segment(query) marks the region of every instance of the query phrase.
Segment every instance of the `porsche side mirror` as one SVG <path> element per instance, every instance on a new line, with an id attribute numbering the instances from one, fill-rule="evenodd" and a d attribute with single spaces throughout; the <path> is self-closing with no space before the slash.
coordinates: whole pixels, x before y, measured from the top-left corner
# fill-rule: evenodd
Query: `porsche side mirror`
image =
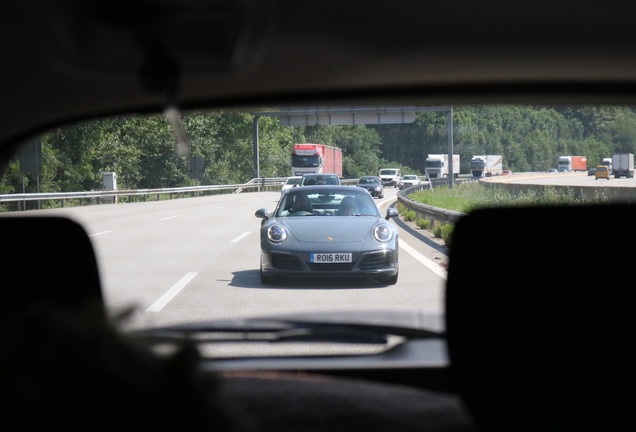
<path id="1" fill-rule="evenodd" d="M 256 218 L 267 219 L 269 218 L 269 214 L 267 210 L 268 209 L 262 208 L 260 209 L 258 209 L 255 213 Z"/>
<path id="2" fill-rule="evenodd" d="M 389 218 L 397 217 L 399 214 L 398 210 L 393 207 L 389 207 L 387 210 L 385 218 L 387 220 L 391 219 Z"/>

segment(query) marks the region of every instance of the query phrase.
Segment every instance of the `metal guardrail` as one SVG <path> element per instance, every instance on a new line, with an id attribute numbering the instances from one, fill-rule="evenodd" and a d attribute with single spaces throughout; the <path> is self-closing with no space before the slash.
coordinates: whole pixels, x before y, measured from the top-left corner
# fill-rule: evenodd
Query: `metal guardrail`
<path id="1" fill-rule="evenodd" d="M 167 195 L 191 193 L 196 194 L 213 191 L 228 191 L 225 193 L 241 193 L 246 191 L 279 190 L 287 177 L 276 177 L 274 178 L 255 178 L 243 184 L 217 185 L 193 186 L 174 188 L 135 189 L 99 190 L 80 192 L 63 192 L 6 194 L 0 195 L 0 203 L 35 201 L 60 200 L 64 207 L 64 201 L 70 199 L 88 199 L 99 200 L 103 202 L 115 202 L 121 197 L 157 195 L 167 194 Z M 413 210 L 421 216 L 430 219 L 434 222 L 453 223 L 463 214 L 457 212 L 433 207 L 418 203 L 408 198 L 408 194 L 417 190 L 429 189 L 433 187 L 443 187 L 447 185 L 449 179 L 441 178 L 428 180 L 418 186 L 411 187 L 398 192 L 398 201 Z M 342 184 L 353 185 L 357 183 L 357 179 L 343 179 Z M 457 179 L 457 182 L 470 181 L 465 179 Z"/>
<path id="2" fill-rule="evenodd" d="M 247 183 L 237 188 L 233 193 L 240 193 L 247 189 L 264 187 L 273 186 L 282 186 L 286 179 L 286 177 L 279 177 L 277 178 L 256 178 L 252 179 Z"/>
<path id="3" fill-rule="evenodd" d="M 448 185 L 448 178 L 438 178 L 425 181 L 419 185 L 410 187 L 399 191 L 397 195 L 398 201 L 400 203 L 409 209 L 415 211 L 418 217 L 427 219 L 431 221 L 433 225 L 440 224 L 455 224 L 464 214 L 464 213 L 431 206 L 417 202 L 409 198 L 408 195 L 419 190 L 429 190 L 433 187 L 444 187 Z M 469 178 L 459 178 L 454 181 L 457 183 L 471 182 L 476 180 Z"/>
<path id="4" fill-rule="evenodd" d="M 244 191 L 272 187 L 280 187 L 287 177 L 280 178 L 265 178 L 253 179 L 244 184 L 218 185 L 193 186 L 174 188 L 136 189 L 99 190 L 80 192 L 63 192 L 6 194 L 0 195 L 0 203 L 5 202 L 36 201 L 78 199 L 87 199 L 106 198 L 130 196 L 193 193 L 198 193 L 210 191 L 233 191 L 233 193 L 239 193 Z"/>
<path id="5" fill-rule="evenodd" d="M 234 193 L 239 193 L 247 191 L 260 191 L 263 189 L 278 190 L 288 177 L 276 177 L 274 178 L 255 178 L 243 184 L 217 185 L 193 186 L 173 188 L 135 189 L 96 190 L 81 192 L 57 192 L 6 194 L 0 195 L 0 203 L 31 201 L 37 201 L 58 200 L 62 201 L 62 207 L 64 201 L 70 199 L 105 199 L 112 199 L 116 200 L 120 197 L 141 196 L 169 194 L 167 195 L 178 194 L 193 193 L 195 194 L 212 191 L 226 191 Z M 355 184 L 358 179 L 346 179 L 341 181 L 344 184 Z"/>
<path id="6" fill-rule="evenodd" d="M 463 213 L 454 211 L 430 206 L 420 203 L 408 198 L 408 194 L 420 190 L 430 189 L 432 187 L 443 186 L 447 184 L 448 179 L 432 179 L 430 183 L 426 182 L 422 185 L 416 186 L 402 190 L 398 194 L 398 201 L 409 209 L 415 211 L 418 217 L 425 218 L 431 220 L 433 224 L 440 223 L 446 223 L 453 224 L 465 214 Z M 591 186 L 553 185 L 547 185 L 516 183 L 497 182 L 483 182 L 488 187 L 506 187 L 507 190 L 516 193 L 526 190 L 542 190 L 548 187 L 564 189 L 574 193 L 576 197 L 588 197 L 592 199 L 598 196 L 599 192 L 598 188 Z M 603 193 L 610 199 L 614 199 L 623 202 L 636 202 L 636 193 L 633 192 L 636 188 L 620 187 L 622 188 L 603 188 Z M 546 176 L 546 173 L 538 172 L 517 173 L 514 177 L 494 177 L 488 180 L 500 179 L 498 180 L 513 180 L 523 176 L 530 177 L 535 177 Z M 471 177 L 461 177 L 457 179 L 457 183 L 480 181 Z M 560 176 L 569 175 L 561 173 Z"/>

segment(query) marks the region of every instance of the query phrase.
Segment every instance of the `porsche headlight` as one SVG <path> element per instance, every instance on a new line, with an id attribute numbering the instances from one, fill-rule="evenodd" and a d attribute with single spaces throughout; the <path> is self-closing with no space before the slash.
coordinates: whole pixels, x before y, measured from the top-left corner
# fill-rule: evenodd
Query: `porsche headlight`
<path id="1" fill-rule="evenodd" d="M 280 225 L 273 225 L 268 228 L 267 233 L 268 238 L 270 242 L 276 243 L 280 243 L 287 238 L 287 233 L 284 227 Z"/>
<path id="2" fill-rule="evenodd" d="M 375 227 L 373 233 L 376 240 L 380 242 L 388 242 L 392 239 L 393 235 L 393 231 L 389 225 L 385 224 L 380 224 Z"/>

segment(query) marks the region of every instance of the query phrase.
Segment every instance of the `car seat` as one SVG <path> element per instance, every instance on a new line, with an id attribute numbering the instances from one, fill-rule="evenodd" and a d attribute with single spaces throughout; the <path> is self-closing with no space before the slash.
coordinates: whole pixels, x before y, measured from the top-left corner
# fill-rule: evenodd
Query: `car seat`
<path id="1" fill-rule="evenodd" d="M 313 207 L 308 197 L 303 194 L 299 193 L 294 196 L 294 202 L 292 206 L 292 212 L 309 212 L 309 213 L 313 212 Z"/>
<path id="2" fill-rule="evenodd" d="M 636 206 L 621 205 L 593 206 L 514 208 L 477 210 L 461 218 L 455 226 L 450 250 L 446 298 L 446 325 L 450 369 L 459 393 L 480 429 L 484 431 L 602 431 L 634 430 L 633 410 L 636 405 L 636 351 L 632 348 L 636 332 L 633 250 L 636 240 L 636 231 L 630 227 L 636 218 Z M 595 248 L 589 248 L 590 238 L 598 238 Z M 613 229 L 605 230 L 610 223 Z"/>
<path id="3" fill-rule="evenodd" d="M 5 397 L 0 410 L 0 429 L 5 430 L 35 431 L 50 430 L 77 431 L 81 430 L 102 431 L 145 428 L 156 431 L 171 430 L 219 430 L 233 432 L 244 430 L 235 415 L 217 395 L 217 381 L 210 373 L 204 379 L 198 375 L 198 353 L 194 348 L 185 345 L 170 357 L 158 356 L 135 340 L 127 338 L 106 319 L 96 259 L 89 237 L 81 226 L 69 219 L 54 217 L 0 217 L 0 225 L 11 254 L 4 256 L 3 295 L 0 328 L 4 343 L 0 356 L 1 375 Z M 169 411 L 174 414 L 167 417 L 160 415 Z"/>
<path id="4" fill-rule="evenodd" d="M 341 201 L 338 212 L 338 215 L 343 216 L 347 216 L 358 213 L 356 201 L 354 197 L 350 196 L 345 196 Z"/>
<path id="5" fill-rule="evenodd" d="M 63 217 L 45 217 L 0 217 L 0 225 L 8 253 L 4 257 L 2 316 L 20 313 L 29 307 L 50 305 L 58 308 L 75 310 L 89 307 L 105 314 L 99 274 L 96 259 L 92 245 L 84 229 L 77 223 Z"/>

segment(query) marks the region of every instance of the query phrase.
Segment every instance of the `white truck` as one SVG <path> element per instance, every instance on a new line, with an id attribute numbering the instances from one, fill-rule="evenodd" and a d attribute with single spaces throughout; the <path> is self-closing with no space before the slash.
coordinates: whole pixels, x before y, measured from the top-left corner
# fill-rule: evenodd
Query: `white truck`
<path id="1" fill-rule="evenodd" d="M 470 161 L 470 170 L 471 174 L 474 178 L 489 177 L 499 175 L 502 173 L 503 167 L 503 160 L 502 155 L 474 155 Z"/>
<path id="2" fill-rule="evenodd" d="M 619 153 L 613 155 L 612 160 L 612 172 L 615 178 L 625 177 L 628 178 L 634 178 L 634 155 L 631 153 Z"/>
<path id="3" fill-rule="evenodd" d="M 401 179 L 401 169 L 397 168 L 384 168 L 379 170 L 379 176 L 384 186 L 391 186 L 398 187 Z"/>
<path id="4" fill-rule="evenodd" d="M 425 172 L 428 179 L 445 177 L 449 176 L 450 165 L 448 159 L 448 154 L 428 154 L 425 163 Z M 452 168 L 454 178 L 458 175 L 460 167 L 460 156 L 457 154 L 452 154 Z"/>

